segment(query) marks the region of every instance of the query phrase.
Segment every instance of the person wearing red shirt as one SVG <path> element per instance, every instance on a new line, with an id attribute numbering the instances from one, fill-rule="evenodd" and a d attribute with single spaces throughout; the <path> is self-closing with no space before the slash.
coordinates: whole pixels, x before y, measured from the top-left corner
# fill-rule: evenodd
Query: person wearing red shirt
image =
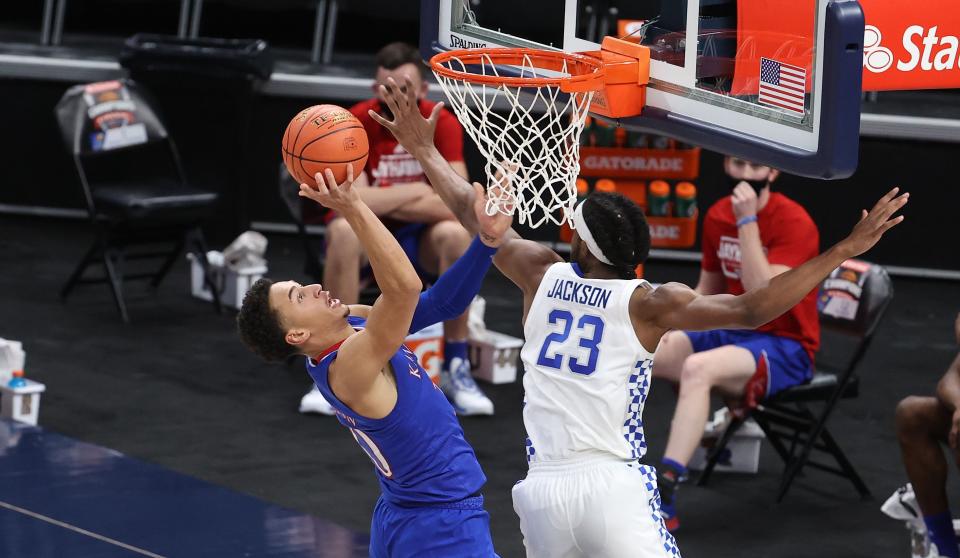
<path id="1" fill-rule="evenodd" d="M 787 313 L 755 330 L 718 330 L 702 332 L 673 331 L 665 336 L 656 352 L 652 375 L 679 385 L 679 396 L 658 481 L 662 498 L 662 512 L 668 528 L 674 531 L 679 525 L 674 504 L 675 485 L 686 478 L 686 467 L 702 437 L 709 411 L 711 391 L 716 390 L 733 406 L 752 407 L 764 398 L 788 387 L 809 381 L 812 376 L 814 355 L 819 345 L 819 329 L 815 289 Z M 708 211 L 703 224 L 701 272 L 696 291 L 703 295 L 722 294 L 738 295 L 766 284 L 774 277 L 815 257 L 819 252 L 819 231 L 811 218 L 801 206 L 781 193 L 771 192 L 771 184 L 778 178 L 779 170 L 727 156 L 723 165 L 732 185 L 732 194 L 718 201 Z"/>
<path id="2" fill-rule="evenodd" d="M 426 99 L 428 85 L 424 79 L 425 69 L 418 50 L 413 46 L 399 42 L 386 45 L 377 54 L 377 70 L 373 89 L 377 97 L 357 104 L 349 109 L 362 123 L 368 136 L 370 148 L 366 169 L 354 184 L 363 200 L 394 234 L 417 271 L 426 282 L 432 282 L 458 259 L 470 245 L 471 237 L 431 187 L 418 161 L 401 147 L 391 133 L 369 117 L 369 111 L 390 117 L 389 109 L 380 97 L 380 85 L 386 85 L 392 76 L 399 84 L 408 75 L 418 89 L 419 108 L 426 118 L 437 104 Z M 441 388 L 460 415 L 491 415 L 494 410 L 493 402 L 483 394 L 472 378 L 467 353 L 467 312 L 455 319 L 444 322 L 444 362 L 441 373 Z M 326 217 L 326 250 L 323 277 L 324 288 L 337 293 L 343 304 L 357 304 L 359 297 L 361 268 L 368 264 L 358 237 L 342 217 L 329 212 Z M 457 118 L 447 110 L 441 110 L 435 140 L 437 149 L 460 175 L 467 179 L 467 170 L 463 155 L 463 130 Z M 301 412 L 333 413 L 333 409 L 314 388 L 301 400 Z"/>

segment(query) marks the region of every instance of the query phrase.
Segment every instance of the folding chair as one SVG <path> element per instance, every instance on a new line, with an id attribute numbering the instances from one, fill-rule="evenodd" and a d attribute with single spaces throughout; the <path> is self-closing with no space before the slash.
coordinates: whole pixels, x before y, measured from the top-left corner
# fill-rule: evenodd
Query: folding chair
<path id="1" fill-rule="evenodd" d="M 821 348 L 817 356 L 816 369 L 813 379 L 808 383 L 789 388 L 766 399 L 754 409 L 733 419 L 718 442 L 709 452 L 706 465 L 697 483 L 702 486 L 707 483 L 727 444 L 746 419 L 754 418 L 785 465 L 776 500 L 782 501 L 796 476 L 807 466 L 849 479 L 863 499 L 871 498 L 870 491 L 827 428 L 826 423 L 840 399 L 855 398 L 859 392 L 858 366 L 869 347 L 876 329 L 893 297 L 893 288 L 889 276 L 882 266 L 849 259 L 823 282 L 818 298 L 818 310 L 822 333 Z M 814 450 L 832 457 L 837 466 L 810 459 Z M 818 404 L 816 410 L 810 404 Z"/>
<path id="2" fill-rule="evenodd" d="M 151 287 L 157 287 L 185 248 L 194 254 L 203 267 L 207 285 L 214 294 L 213 305 L 217 312 L 221 311 L 219 296 L 206 262 L 207 246 L 198 223 L 215 208 L 218 194 L 193 188 L 187 183 L 176 147 L 142 91 L 130 79 L 74 86 L 65 93 L 56 107 L 56 114 L 63 138 L 73 157 L 91 223 L 95 230 L 95 239 L 61 290 L 61 298 L 65 299 L 79 283 L 106 283 L 110 285 L 117 309 L 124 322 L 130 321 L 123 295 L 123 281 L 133 279 L 150 279 Z M 125 273 L 125 263 L 134 260 L 159 260 L 160 268 L 149 272 Z M 104 275 L 90 278 L 83 276 L 88 267 L 98 263 L 103 265 Z"/>

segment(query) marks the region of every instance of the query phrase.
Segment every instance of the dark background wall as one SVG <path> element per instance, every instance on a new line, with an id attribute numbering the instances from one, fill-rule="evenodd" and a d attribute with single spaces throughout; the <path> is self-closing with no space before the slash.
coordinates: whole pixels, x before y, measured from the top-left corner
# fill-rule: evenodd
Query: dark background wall
<path id="1" fill-rule="evenodd" d="M 852 178 L 838 181 L 819 181 L 786 175 L 779 180 L 776 187 L 805 206 L 820 227 L 823 248 L 840 239 L 856 221 L 860 208 L 867 207 L 892 185 L 899 185 L 913 193 L 905 222 L 869 256 L 884 264 L 960 270 L 960 253 L 952 226 L 960 206 L 960 190 L 954 188 L 953 161 L 960 151 L 955 144 L 863 138 L 861 142 L 859 169 Z M 240 221 L 288 221 L 276 191 L 280 139 L 289 118 L 304 106 L 326 101 L 322 99 L 265 97 L 254 98 L 247 148 L 241 148 L 229 132 L 238 125 L 218 90 L 184 89 L 164 106 L 169 113 L 198 115 L 202 118 L 174 118 L 173 134 L 180 147 L 191 181 L 220 191 L 227 198 L 223 215 L 210 232 L 219 241 L 233 233 L 228 224 Z M 4 162 L 0 167 L 0 203 L 81 209 L 82 199 L 72 163 L 59 138 L 52 107 L 70 84 L 59 82 L 2 79 L 0 85 L 1 122 L 0 147 Z M 704 208 L 726 194 L 721 155 L 704 151 L 701 163 L 701 178 L 697 181 L 700 205 Z M 468 163 L 473 177 L 481 178 L 483 170 L 479 153 L 467 140 Z M 529 233 L 536 238 L 553 238 L 554 230 L 545 228 Z M 210 159 L 224 160 L 223 149 L 228 149 L 225 162 L 210 166 Z M 227 131 L 218 135 L 208 131 L 220 128 Z M 176 92 L 176 85 L 166 88 Z"/>
<path id="2" fill-rule="evenodd" d="M 287 221 L 287 215 L 276 194 L 280 139 L 289 118 L 305 106 L 332 100 L 319 98 L 254 97 L 248 123 L 229 90 L 162 78 L 154 86 L 187 168 L 188 177 L 198 186 L 218 190 L 225 199 L 220 214 L 207 230 L 215 242 L 223 242 L 251 221 Z M 957 144 L 863 138 L 860 145 L 860 167 L 851 179 L 826 182 L 783 175 L 776 187 L 805 206 L 819 225 L 824 249 L 847 233 L 862 209 L 895 184 L 913 192 L 905 224 L 890 235 L 869 257 L 889 265 L 960 270 L 960 255 L 951 226 L 960 201 L 960 191 L 953 187 L 953 157 L 960 152 Z M 82 208 L 82 198 L 72 163 L 60 141 L 52 109 L 71 82 L 0 78 L 0 204 L 70 208 Z M 316 2 L 312 0 L 206 0 L 199 28 L 201 36 L 228 38 L 257 37 L 267 40 L 280 59 L 314 72 L 318 68 L 305 66 L 311 42 Z M 172 0 L 87 0 L 68 3 L 62 44 L 69 56 L 97 55 L 115 57 L 124 38 L 138 32 L 175 34 L 180 3 Z M 393 40 L 418 40 L 419 0 L 352 0 L 341 3 L 333 52 L 334 72 L 357 72 L 357 64 L 372 66 L 373 53 L 382 45 Z M 38 48 L 42 2 L 16 2 L 0 10 L 0 48 Z M 513 3 L 492 1 L 480 4 L 478 17 L 511 22 L 518 34 L 531 36 L 559 26 L 559 11 L 532 17 Z M 703 152 L 698 183 L 700 208 L 705 208 L 727 193 L 719 154 Z M 482 160 L 468 139 L 467 158 L 472 177 L 482 180 Z M 540 239 L 555 239 L 556 230 L 548 227 L 526 233 Z M 245 146 L 237 140 L 243 129 L 250 131 Z M 534 2 L 523 10 L 539 11 Z M 335 99 L 334 104 L 349 105 L 349 101 Z"/>

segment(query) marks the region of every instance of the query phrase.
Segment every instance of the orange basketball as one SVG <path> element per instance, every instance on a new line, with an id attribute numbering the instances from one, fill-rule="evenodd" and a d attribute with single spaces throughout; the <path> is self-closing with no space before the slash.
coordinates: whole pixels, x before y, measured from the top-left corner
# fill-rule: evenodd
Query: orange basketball
<path id="1" fill-rule="evenodd" d="M 315 105 L 303 110 L 292 119 L 285 132 L 282 142 L 282 153 L 284 162 L 289 173 L 300 183 L 305 183 L 316 188 L 315 174 L 327 168 L 331 169 L 338 183 L 343 182 L 347 176 L 347 165 L 353 165 L 354 177 L 358 177 L 366 164 L 369 146 L 367 135 L 362 124 L 354 115 L 344 108 L 333 105 Z"/>

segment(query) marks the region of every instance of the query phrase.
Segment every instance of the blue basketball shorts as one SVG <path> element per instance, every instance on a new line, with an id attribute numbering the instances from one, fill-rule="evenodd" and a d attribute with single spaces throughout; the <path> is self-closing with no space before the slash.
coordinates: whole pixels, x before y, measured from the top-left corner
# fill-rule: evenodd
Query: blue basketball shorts
<path id="1" fill-rule="evenodd" d="M 490 532 L 489 516 L 483 507 L 483 496 L 477 496 L 465 499 L 459 502 L 420 507 L 402 507 L 388 503 L 381 496 L 376 505 L 372 521 L 369 551 L 371 558 L 435 557 L 440 558 L 456 557 L 471 558 L 496 558 Z"/>
<path id="2" fill-rule="evenodd" d="M 768 376 L 767 391 L 766 396 L 770 396 L 784 389 L 807 382 L 812 378 L 812 364 L 808 354 L 797 340 L 749 330 L 713 330 L 700 332 L 685 331 L 692 344 L 694 352 L 701 352 L 724 346 L 732 345 L 744 348 L 750 351 L 759 367 L 765 364 Z"/>

